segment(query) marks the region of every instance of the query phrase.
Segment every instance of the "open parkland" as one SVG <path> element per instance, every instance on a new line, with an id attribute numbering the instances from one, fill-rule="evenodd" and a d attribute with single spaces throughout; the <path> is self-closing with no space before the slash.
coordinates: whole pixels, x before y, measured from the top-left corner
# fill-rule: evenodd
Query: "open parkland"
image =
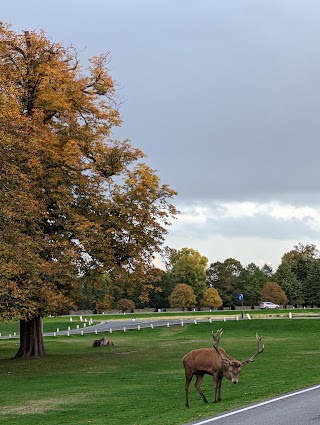
<path id="1" fill-rule="evenodd" d="M 47 356 L 30 359 L 13 359 L 19 344 L 19 322 L 0 323 L 0 381 L 1 385 L 0 422 L 12 425 L 82 425 L 87 424 L 180 425 L 189 423 L 320 383 L 320 370 L 318 366 L 320 358 L 320 309 L 284 309 L 275 311 L 247 310 L 243 311 L 183 312 L 144 313 L 105 315 L 77 315 L 45 318 L 42 322 Z M 222 402 L 213 404 L 213 385 L 211 377 L 206 376 L 201 387 L 210 403 L 204 404 L 192 384 L 189 391 L 190 408 L 184 407 L 184 386 L 185 380 L 181 357 L 194 348 L 212 347 L 212 332 L 222 327 L 224 331 L 220 344 L 229 354 L 240 360 L 250 357 L 256 350 L 255 334 L 259 333 L 265 346 L 264 352 L 243 370 L 237 386 L 224 379 L 222 385 Z M 114 345 L 93 347 L 93 340 L 103 337 L 113 340 Z"/>

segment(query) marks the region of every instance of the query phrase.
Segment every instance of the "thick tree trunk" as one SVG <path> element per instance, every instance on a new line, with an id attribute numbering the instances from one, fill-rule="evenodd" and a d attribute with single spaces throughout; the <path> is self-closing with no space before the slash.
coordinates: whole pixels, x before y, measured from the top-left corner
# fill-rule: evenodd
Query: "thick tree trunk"
<path id="1" fill-rule="evenodd" d="M 42 326 L 41 317 L 37 317 L 26 321 L 20 320 L 20 346 L 18 351 L 15 356 L 15 358 L 38 357 L 46 355 L 43 339 Z"/>

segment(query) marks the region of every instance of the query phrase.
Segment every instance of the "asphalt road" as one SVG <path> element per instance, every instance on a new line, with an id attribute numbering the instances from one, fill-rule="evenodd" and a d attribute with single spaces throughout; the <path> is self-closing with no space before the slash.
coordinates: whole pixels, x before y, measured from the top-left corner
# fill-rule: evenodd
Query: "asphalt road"
<path id="1" fill-rule="evenodd" d="M 143 319 L 135 320 L 129 319 L 125 320 L 120 320 L 106 321 L 102 323 L 95 325 L 83 327 L 84 323 L 82 325 L 79 329 L 72 329 L 69 331 L 65 330 L 54 333 L 57 335 L 68 335 L 68 331 L 70 335 L 85 333 L 99 333 L 117 331 L 126 331 L 134 329 L 138 329 L 158 327 L 171 326 L 175 325 L 182 326 L 189 324 L 194 324 L 202 322 L 208 322 L 208 319 L 203 319 L 197 320 L 191 319 L 183 320 L 179 319 L 175 320 L 147 320 Z M 230 318 L 226 316 L 225 320 L 235 320 L 234 317 L 230 317 Z M 44 336 L 52 336 L 53 332 L 48 333 L 44 333 Z M 221 322 L 221 318 L 215 320 Z M 211 323 L 213 323 L 214 319 L 211 319 Z M 70 324 L 72 328 L 72 323 L 70 323 Z"/>
<path id="2" fill-rule="evenodd" d="M 233 411 L 208 419 L 197 422 L 191 424 L 204 425 L 269 425 L 320 425 L 320 385 L 318 385 L 273 399 Z"/>
<path id="3" fill-rule="evenodd" d="M 175 325 L 182 326 L 189 324 L 196 324 L 202 322 L 208 322 L 212 323 L 216 322 L 220 322 L 219 327 L 221 325 L 221 321 L 232 320 L 238 320 L 241 316 L 227 316 L 223 318 L 219 317 L 220 318 L 188 319 L 155 320 L 139 319 L 128 319 L 107 321 L 94 325 L 89 326 L 89 322 L 82 322 L 77 329 L 61 330 L 54 332 L 50 332 L 44 333 L 44 336 L 74 335 L 79 334 L 97 334 L 105 332 L 111 333 L 114 331 L 127 331 L 135 329 L 151 328 L 156 327 L 171 326 Z M 19 338 L 19 335 L 13 334 L 15 335 L 0 335 L 0 339 L 15 338 Z M 70 328 L 74 328 L 74 324 L 70 321 Z"/>

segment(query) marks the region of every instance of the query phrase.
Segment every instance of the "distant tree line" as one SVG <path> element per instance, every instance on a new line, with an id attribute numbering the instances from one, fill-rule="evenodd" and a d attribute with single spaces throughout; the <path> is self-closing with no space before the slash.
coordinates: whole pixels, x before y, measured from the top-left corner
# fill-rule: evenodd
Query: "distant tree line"
<path id="1" fill-rule="evenodd" d="M 154 267 L 147 271 L 143 270 L 124 271 L 120 274 L 110 273 L 96 276 L 88 274 L 79 278 L 79 282 L 76 302 L 78 309 L 92 309 L 98 311 L 116 309 L 123 311 L 146 308 L 162 309 L 173 307 L 184 309 L 191 309 L 204 307 L 211 308 L 220 308 L 227 307 L 233 309 L 241 305 L 239 294 L 243 294 L 244 304 L 252 307 L 259 305 L 261 301 L 270 301 L 284 306 L 288 305 L 299 306 L 320 306 L 320 263 L 319 252 L 315 245 L 304 245 L 300 243 L 282 256 L 280 265 L 275 271 L 267 264 L 260 267 L 252 262 L 244 268 L 238 260 L 229 258 L 222 262 L 217 261 L 208 265 L 208 259 L 197 251 L 189 248 L 167 250 L 165 271 Z"/>

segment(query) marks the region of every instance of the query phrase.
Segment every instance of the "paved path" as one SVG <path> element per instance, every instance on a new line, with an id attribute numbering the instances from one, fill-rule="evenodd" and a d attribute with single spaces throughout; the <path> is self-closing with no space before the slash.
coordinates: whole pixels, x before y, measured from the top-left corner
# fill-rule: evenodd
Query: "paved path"
<path id="1" fill-rule="evenodd" d="M 46 336 L 72 335 L 81 334 L 96 334 L 106 332 L 112 333 L 112 331 L 119 331 L 148 328 L 170 326 L 183 326 L 189 324 L 195 324 L 203 322 L 211 323 L 229 320 L 236 320 L 241 318 L 241 316 L 230 316 L 226 315 L 225 317 L 216 317 L 200 319 L 178 319 L 160 320 L 134 319 L 136 320 L 129 319 L 104 321 L 101 323 L 90 326 L 88 322 L 84 322 L 76 329 L 64 330 L 60 330 L 57 332 L 47 332 L 42 335 Z M 19 338 L 19 335 L 12 334 L 11 336 L 7 335 L 1 335 L 0 339 L 15 338 Z M 70 321 L 70 327 L 75 325 Z M 87 327 L 84 327 L 85 323 Z"/>
<path id="2" fill-rule="evenodd" d="M 106 321 L 102 323 L 90 326 L 82 327 L 78 329 L 74 329 L 69 331 L 66 330 L 57 332 L 44 333 L 44 336 L 53 336 L 53 334 L 60 335 L 68 335 L 68 331 L 70 335 L 85 333 L 99 333 L 117 331 L 122 331 L 127 330 L 148 328 L 170 326 L 183 326 L 187 324 L 196 324 L 202 322 L 208 322 L 211 320 L 211 323 L 226 320 L 235 320 L 235 317 L 227 317 L 224 319 L 202 319 L 198 320 L 192 319 L 183 320 L 179 319 L 167 320 L 147 320 L 143 319 L 135 320 L 130 319 L 124 320 L 116 320 Z"/>
<path id="3" fill-rule="evenodd" d="M 313 387 L 298 391 L 263 402 L 233 411 L 208 419 L 192 423 L 199 425 L 280 425 L 320 425 L 320 385 Z"/>

